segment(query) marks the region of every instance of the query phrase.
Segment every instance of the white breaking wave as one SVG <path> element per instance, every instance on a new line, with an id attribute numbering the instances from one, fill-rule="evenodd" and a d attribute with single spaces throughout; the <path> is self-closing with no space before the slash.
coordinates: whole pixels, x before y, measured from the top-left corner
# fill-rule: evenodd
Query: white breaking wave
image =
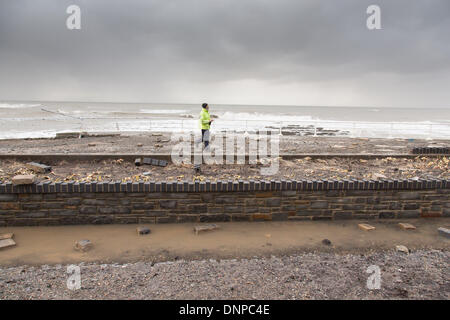
<path id="1" fill-rule="evenodd" d="M 175 109 L 140 109 L 141 114 L 142 113 L 151 114 L 176 114 L 189 113 L 189 110 Z"/>
<path id="2" fill-rule="evenodd" d="M 310 116 L 289 115 L 283 114 L 259 113 L 256 112 L 252 113 L 238 112 L 240 113 L 230 112 L 226 112 L 222 115 L 218 115 L 220 120 L 241 121 L 245 120 L 260 121 L 258 120 L 265 121 L 273 122 L 282 121 L 287 121 L 291 122 L 296 121 L 304 121 L 317 120 Z"/>
<path id="3" fill-rule="evenodd" d="M 0 103 L 0 108 L 11 109 L 29 108 L 37 107 L 41 107 L 43 105 L 39 104 L 16 104 Z"/>

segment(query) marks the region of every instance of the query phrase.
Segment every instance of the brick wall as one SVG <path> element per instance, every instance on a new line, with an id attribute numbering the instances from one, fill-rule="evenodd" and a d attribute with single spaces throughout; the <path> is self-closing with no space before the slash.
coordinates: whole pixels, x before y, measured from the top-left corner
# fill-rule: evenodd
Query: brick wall
<path id="1" fill-rule="evenodd" d="M 440 180 L 398 181 L 288 181 L 247 181 L 191 182 L 79 183 L 39 183 L 28 186 L 14 186 L 9 183 L 0 185 L 0 226 L 80 224 L 137 223 L 219 222 L 223 221 L 300 220 L 368 219 L 396 219 L 427 217 L 450 217 L 450 181 Z"/>

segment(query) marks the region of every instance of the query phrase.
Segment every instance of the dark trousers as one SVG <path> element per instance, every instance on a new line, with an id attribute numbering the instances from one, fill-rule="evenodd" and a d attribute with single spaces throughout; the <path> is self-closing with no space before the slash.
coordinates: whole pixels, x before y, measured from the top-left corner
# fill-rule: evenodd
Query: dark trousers
<path id="1" fill-rule="evenodd" d="M 204 146 L 205 148 L 208 147 L 209 143 L 209 130 L 207 129 L 201 129 L 202 133 L 202 142 L 204 142 Z"/>

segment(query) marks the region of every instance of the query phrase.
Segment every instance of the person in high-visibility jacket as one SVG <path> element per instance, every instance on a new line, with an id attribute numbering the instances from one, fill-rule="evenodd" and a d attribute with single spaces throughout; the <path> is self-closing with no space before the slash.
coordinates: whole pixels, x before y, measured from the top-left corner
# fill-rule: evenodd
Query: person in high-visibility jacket
<path id="1" fill-rule="evenodd" d="M 205 149 L 209 144 L 209 134 L 210 126 L 213 120 L 210 119 L 209 109 L 209 105 L 207 103 L 203 103 L 202 106 L 202 110 L 200 114 L 199 124 L 202 132 L 202 142 L 204 142 Z"/>

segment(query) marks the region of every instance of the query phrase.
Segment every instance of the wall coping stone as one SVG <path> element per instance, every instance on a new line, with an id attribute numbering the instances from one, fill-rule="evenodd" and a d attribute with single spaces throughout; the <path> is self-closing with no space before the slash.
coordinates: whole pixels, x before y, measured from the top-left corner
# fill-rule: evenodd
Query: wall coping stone
<path id="1" fill-rule="evenodd" d="M 354 179 L 340 180 L 297 180 L 274 179 L 270 180 L 242 180 L 236 181 L 232 180 L 204 181 L 148 181 L 124 182 L 116 181 L 94 182 L 52 182 L 48 181 L 38 182 L 28 185 L 14 185 L 10 182 L 0 184 L 0 194 L 67 193 L 120 193 L 124 192 L 131 193 L 171 193 L 182 192 L 186 193 L 229 192 L 244 192 L 285 191 L 320 191 L 337 190 L 342 191 L 353 190 L 371 190 L 375 191 L 402 190 L 450 189 L 450 180 L 433 179 L 429 180 L 422 179 L 416 180 L 358 180 Z"/>

